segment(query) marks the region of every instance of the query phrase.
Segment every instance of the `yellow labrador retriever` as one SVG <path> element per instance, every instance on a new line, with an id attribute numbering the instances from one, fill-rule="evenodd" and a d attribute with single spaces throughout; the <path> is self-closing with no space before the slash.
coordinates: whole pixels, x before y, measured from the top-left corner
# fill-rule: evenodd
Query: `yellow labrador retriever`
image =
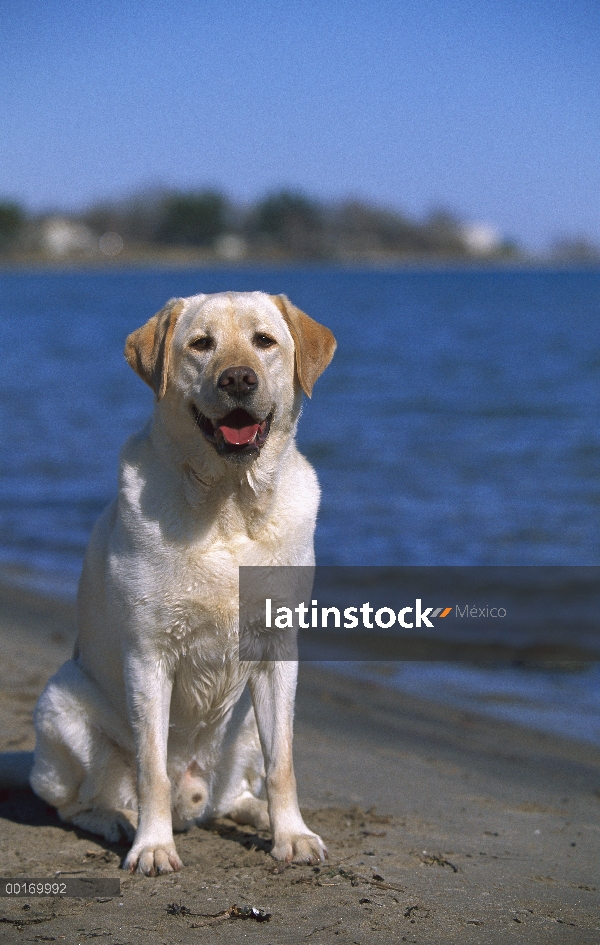
<path id="1" fill-rule="evenodd" d="M 156 405 L 149 424 L 125 444 L 121 459 L 118 498 L 107 508 L 95 528 L 86 556 L 78 595 L 78 637 L 73 658 L 52 678 L 38 701 L 35 716 L 37 742 L 30 782 L 35 792 L 58 809 L 61 818 L 113 841 L 123 832 L 134 840 L 124 867 L 150 875 L 178 870 L 182 866 L 172 835 L 202 817 L 222 815 L 272 831 L 274 858 L 313 863 L 327 855 L 322 839 L 306 827 L 299 810 L 292 761 L 292 718 L 298 665 L 292 662 L 242 663 L 238 657 L 238 566 L 243 565 L 311 565 L 319 489 L 314 470 L 296 448 L 294 438 L 302 401 L 333 356 L 336 341 L 330 331 L 293 306 L 286 297 L 255 292 L 206 295 L 175 299 L 127 339 L 124 355 L 131 366 L 156 392 Z M 267 802 L 257 799 L 265 773 Z"/>

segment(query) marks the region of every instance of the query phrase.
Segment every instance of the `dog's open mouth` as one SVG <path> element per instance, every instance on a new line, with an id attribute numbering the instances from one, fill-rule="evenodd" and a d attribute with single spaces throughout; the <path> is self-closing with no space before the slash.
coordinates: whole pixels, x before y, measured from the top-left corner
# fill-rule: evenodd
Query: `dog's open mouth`
<path id="1" fill-rule="evenodd" d="M 220 453 L 250 453 L 259 451 L 266 441 L 269 434 L 272 417 L 272 412 L 264 421 L 259 421 L 242 408 L 237 408 L 215 423 L 203 414 L 192 404 L 192 409 L 197 424 L 208 441 L 212 443 Z"/>

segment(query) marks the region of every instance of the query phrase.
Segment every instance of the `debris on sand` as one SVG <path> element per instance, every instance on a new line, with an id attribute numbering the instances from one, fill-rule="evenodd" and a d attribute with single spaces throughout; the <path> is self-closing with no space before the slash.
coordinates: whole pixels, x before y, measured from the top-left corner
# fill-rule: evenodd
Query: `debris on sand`
<path id="1" fill-rule="evenodd" d="M 180 903 L 173 902 L 166 907 L 167 914 L 174 916 L 191 917 L 198 917 L 209 921 L 201 923 L 195 923 L 190 926 L 192 928 L 199 928 L 217 922 L 229 919 L 240 919 L 244 920 L 249 919 L 259 922 L 269 922 L 273 914 L 254 906 L 238 906 L 236 903 L 227 909 L 217 913 L 211 914 L 205 914 L 193 912 L 186 906 Z"/>

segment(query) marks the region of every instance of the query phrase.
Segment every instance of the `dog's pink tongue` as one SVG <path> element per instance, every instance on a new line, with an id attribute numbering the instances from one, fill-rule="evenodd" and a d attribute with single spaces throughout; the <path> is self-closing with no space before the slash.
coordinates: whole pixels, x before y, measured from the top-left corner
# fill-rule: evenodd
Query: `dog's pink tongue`
<path id="1" fill-rule="evenodd" d="M 255 423 L 250 425 L 239 428 L 232 427 L 222 424 L 216 429 L 221 432 L 226 442 L 232 445 L 246 445 L 252 442 L 255 438 L 259 430 L 259 424 Z"/>

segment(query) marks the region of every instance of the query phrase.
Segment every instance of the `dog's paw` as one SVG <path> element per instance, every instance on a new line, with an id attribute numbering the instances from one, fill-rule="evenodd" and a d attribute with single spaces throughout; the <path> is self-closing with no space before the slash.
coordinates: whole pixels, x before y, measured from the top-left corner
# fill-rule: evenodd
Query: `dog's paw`
<path id="1" fill-rule="evenodd" d="M 314 865 L 325 860 L 328 855 L 327 849 L 319 836 L 311 832 L 299 834 L 293 834 L 278 838 L 273 847 L 271 854 L 274 858 L 285 862 L 304 863 Z"/>
<path id="2" fill-rule="evenodd" d="M 167 844 L 135 846 L 130 850 L 123 867 L 127 871 L 141 873 L 148 876 L 154 876 L 181 870 L 183 864 L 176 851 L 174 844 Z"/>
<path id="3" fill-rule="evenodd" d="M 257 798 L 248 791 L 243 793 L 233 804 L 227 815 L 239 824 L 254 826 L 257 830 L 268 830 L 270 826 L 269 816 L 267 802 Z"/>

